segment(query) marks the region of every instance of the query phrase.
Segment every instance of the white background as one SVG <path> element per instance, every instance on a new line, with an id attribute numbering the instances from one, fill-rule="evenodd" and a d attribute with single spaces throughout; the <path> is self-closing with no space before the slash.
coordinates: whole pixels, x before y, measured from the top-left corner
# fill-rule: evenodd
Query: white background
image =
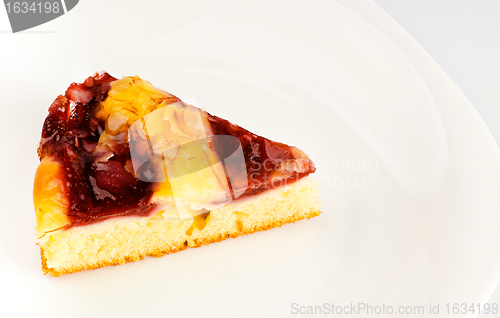
<path id="1" fill-rule="evenodd" d="M 500 143 L 500 1 L 489 0 L 374 0 L 393 18 L 429 53 L 466 95 L 475 107 L 487 125 L 499 145 Z M 500 303 L 500 285 L 492 296 L 490 302 Z M 477 317 L 487 317 L 485 314 Z"/>
<path id="2" fill-rule="evenodd" d="M 462 90 L 471 101 L 485 121 L 496 140 L 498 145 L 500 141 L 500 64 L 499 59 L 500 56 L 500 2 L 491 0 L 465 1 L 397 0 L 374 0 L 418 41 Z M 4 10 L 0 8 L 0 36 L 12 36 L 9 31 L 10 27 Z M 37 32 L 52 32 L 51 22 L 24 33 Z M 500 291 L 498 287 L 490 302 L 500 303 Z M 2 44 L 0 40 L 0 51 Z"/>

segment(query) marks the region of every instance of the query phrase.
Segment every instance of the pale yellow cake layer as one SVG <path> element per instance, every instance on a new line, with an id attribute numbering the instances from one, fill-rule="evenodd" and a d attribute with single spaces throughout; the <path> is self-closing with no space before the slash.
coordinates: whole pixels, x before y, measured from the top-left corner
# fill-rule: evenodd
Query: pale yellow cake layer
<path id="1" fill-rule="evenodd" d="M 79 271 L 83 269 L 94 269 L 109 265 L 116 265 L 139 260 L 146 256 L 153 256 L 157 257 L 184 249 L 221 241 L 227 238 L 269 229 L 302 219 L 320 215 L 318 194 L 319 190 L 318 183 L 313 177 L 307 177 L 292 184 L 270 190 L 258 195 L 236 201 L 211 211 L 206 220 L 199 217 L 181 220 L 175 212 L 168 211 L 159 217 L 128 217 L 111 219 L 99 223 L 62 230 L 47 234 L 39 240 L 44 272 L 56 276 Z"/>

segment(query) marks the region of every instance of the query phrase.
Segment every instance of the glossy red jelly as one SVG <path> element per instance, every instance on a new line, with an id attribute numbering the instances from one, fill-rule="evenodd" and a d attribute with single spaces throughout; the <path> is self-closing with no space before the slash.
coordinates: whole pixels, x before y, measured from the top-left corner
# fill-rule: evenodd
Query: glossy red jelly
<path id="1" fill-rule="evenodd" d="M 70 205 L 68 215 L 72 226 L 87 224 L 112 217 L 130 215 L 147 215 L 156 205 L 150 202 L 154 183 L 137 180 L 126 168 L 128 162 L 131 158 L 127 140 L 117 140 L 123 145 L 114 149 L 114 155 L 106 161 L 96 160 L 92 153 L 105 126 L 105 122 L 100 122 L 91 114 L 100 101 L 105 100 L 110 89 L 110 83 L 117 80 L 105 72 L 88 78 L 81 84 L 72 83 L 64 95 L 58 96 L 49 109 L 49 113 L 44 123 L 40 145 L 38 151 L 41 160 L 47 154 L 63 164 Z M 297 180 L 313 172 L 315 168 L 311 161 L 307 169 L 299 173 L 295 172 L 283 180 L 272 182 L 272 174 L 282 161 L 294 159 L 290 146 L 272 141 L 256 135 L 223 119 L 209 114 L 209 119 L 214 135 L 233 135 L 239 139 L 245 158 L 248 181 L 248 187 L 241 197 L 259 193 L 272 187 Z M 121 138 L 126 138 L 125 133 Z"/>

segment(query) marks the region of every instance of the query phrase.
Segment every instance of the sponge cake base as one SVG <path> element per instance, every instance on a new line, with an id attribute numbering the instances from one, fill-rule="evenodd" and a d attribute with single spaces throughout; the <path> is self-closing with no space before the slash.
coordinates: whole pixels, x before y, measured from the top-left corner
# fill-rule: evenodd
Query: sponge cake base
<path id="1" fill-rule="evenodd" d="M 242 235 L 266 230 L 299 220 L 320 215 L 318 194 L 319 190 L 318 183 L 313 177 L 306 177 L 293 183 L 269 190 L 257 195 L 240 199 L 211 211 L 206 219 L 198 217 L 181 219 L 175 211 L 167 211 L 161 215 L 149 217 L 127 217 L 111 219 L 94 224 L 79 226 L 46 234 L 38 242 L 41 252 L 43 273 L 57 276 L 80 271 L 84 269 L 88 270 L 140 260 L 146 256 L 160 257 L 167 254 L 183 250 L 189 247 L 198 247 Z"/>

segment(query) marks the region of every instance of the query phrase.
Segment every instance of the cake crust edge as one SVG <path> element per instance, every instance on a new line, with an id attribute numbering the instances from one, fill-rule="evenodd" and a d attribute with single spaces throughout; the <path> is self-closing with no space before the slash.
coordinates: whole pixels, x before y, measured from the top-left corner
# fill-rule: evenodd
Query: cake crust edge
<path id="1" fill-rule="evenodd" d="M 227 239 L 280 227 L 285 224 L 320 216 L 319 183 L 314 177 L 307 177 L 298 181 L 261 194 L 252 199 L 232 203 L 212 211 L 214 219 L 209 221 L 203 230 L 195 229 L 192 234 L 181 237 L 177 240 L 160 240 L 156 246 L 146 245 L 140 248 L 134 248 L 132 253 L 120 254 L 105 257 L 98 257 L 92 261 L 88 259 L 81 261 L 73 260 L 65 264 L 51 265 L 50 255 L 44 247 L 51 248 L 50 242 L 39 244 L 44 275 L 49 274 L 56 277 L 85 270 L 90 270 L 132 262 L 143 259 L 147 256 L 159 257 L 184 250 L 223 241 Z M 91 224 L 88 232 L 85 226 L 75 230 L 82 232 L 65 234 L 73 238 L 83 233 L 98 236 L 107 231 L 114 225 L 124 229 L 135 222 L 148 222 L 151 218 L 146 217 L 133 220 L 111 221 L 116 223 L 96 225 L 103 228 L 92 228 Z M 171 227 L 183 233 L 190 226 L 189 222 L 182 221 Z M 75 253 L 69 251 L 65 252 L 58 250 L 55 255 L 52 251 L 52 260 L 63 257 L 64 253 Z M 81 239 L 74 241 L 69 241 L 70 245 L 80 245 Z M 159 224 L 164 227 L 169 221 L 161 220 Z M 146 229 L 134 233 L 139 234 L 148 233 Z M 89 241 L 89 235 L 84 239 Z"/>
<path id="2" fill-rule="evenodd" d="M 188 241 L 184 241 L 184 244 L 180 245 L 173 249 L 159 249 L 150 253 L 145 253 L 135 256 L 125 256 L 121 258 L 118 258 L 113 261 L 102 261 L 96 264 L 79 266 L 67 269 L 59 270 L 47 267 L 47 260 L 44 254 L 44 249 L 40 247 L 42 266 L 44 275 L 49 274 L 52 276 L 57 277 L 67 274 L 75 273 L 84 270 L 92 270 L 101 268 L 107 266 L 113 266 L 120 265 L 131 262 L 135 262 L 143 259 L 147 256 L 150 256 L 158 258 L 170 254 L 185 250 L 188 248 L 197 248 L 206 245 L 223 241 L 230 238 L 235 238 L 239 236 L 252 234 L 256 232 L 269 230 L 274 228 L 278 228 L 287 223 L 294 223 L 299 220 L 308 219 L 318 216 L 322 213 L 319 209 L 307 215 L 296 217 L 293 216 L 288 219 L 277 221 L 271 224 L 267 224 L 247 230 L 234 233 L 220 233 L 216 236 L 209 238 L 195 239 L 193 245 L 189 245 Z"/>

